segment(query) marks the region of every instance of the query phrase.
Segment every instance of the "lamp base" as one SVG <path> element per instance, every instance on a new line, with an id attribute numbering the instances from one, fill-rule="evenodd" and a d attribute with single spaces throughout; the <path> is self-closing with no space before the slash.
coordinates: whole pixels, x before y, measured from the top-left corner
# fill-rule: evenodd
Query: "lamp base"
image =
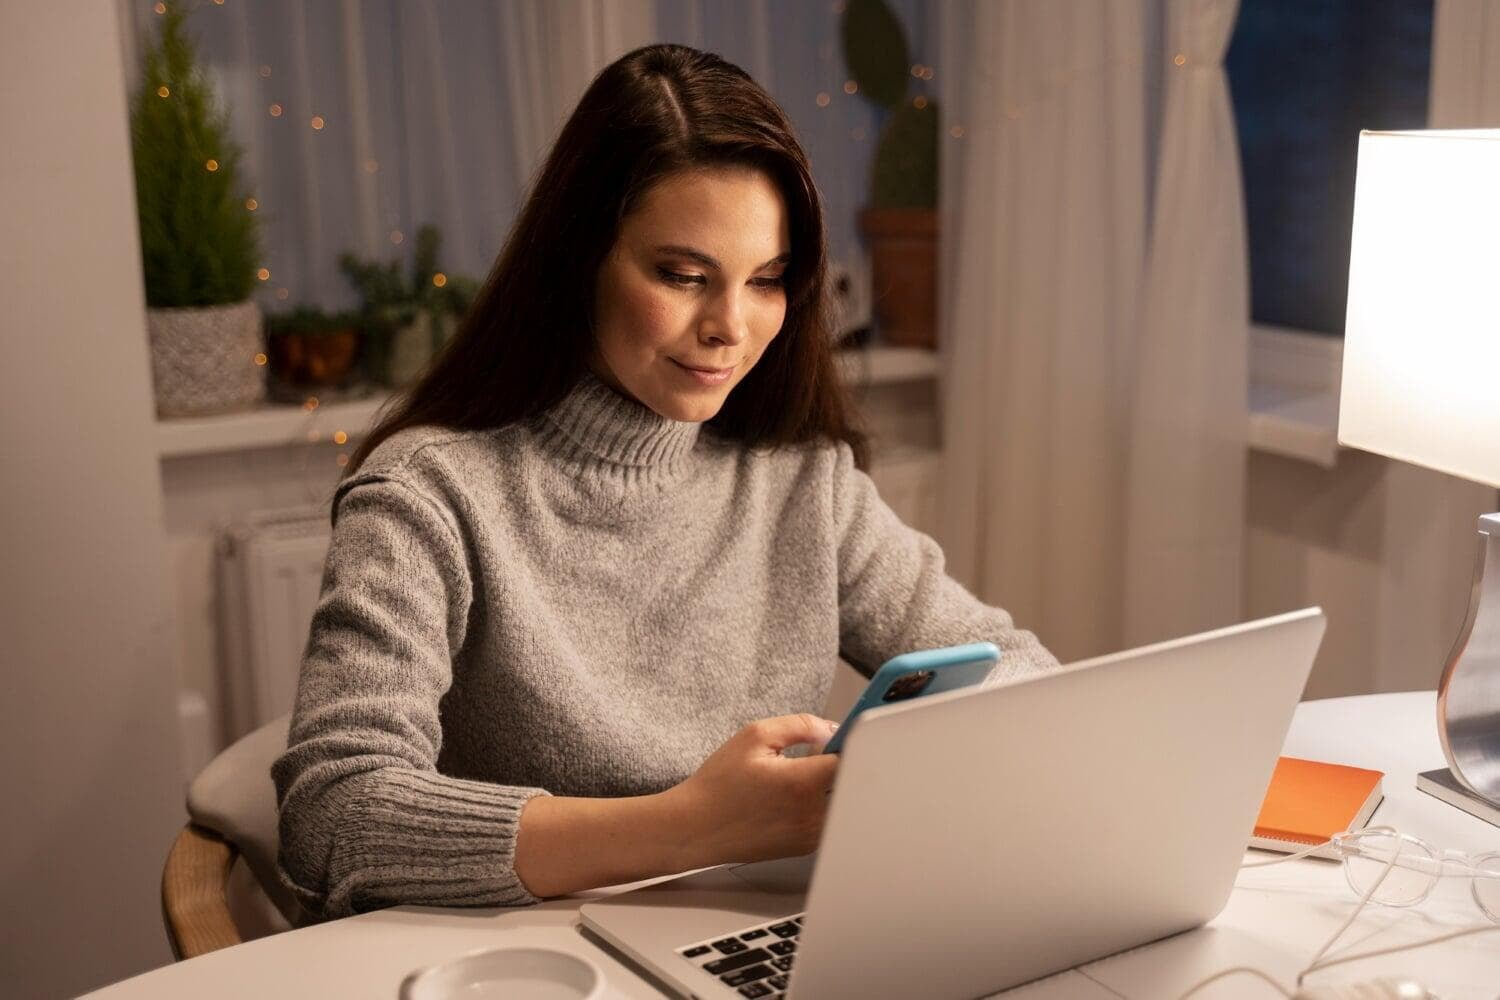
<path id="1" fill-rule="evenodd" d="M 1500 810 L 1500 512 L 1478 517 L 1479 546 L 1468 613 L 1437 689 L 1437 733 L 1452 778 L 1467 792 Z"/>
<path id="2" fill-rule="evenodd" d="M 1449 769 L 1444 768 L 1420 773 L 1416 781 L 1416 788 L 1480 819 L 1500 827 L 1500 808 L 1470 790 L 1455 778 Z"/>

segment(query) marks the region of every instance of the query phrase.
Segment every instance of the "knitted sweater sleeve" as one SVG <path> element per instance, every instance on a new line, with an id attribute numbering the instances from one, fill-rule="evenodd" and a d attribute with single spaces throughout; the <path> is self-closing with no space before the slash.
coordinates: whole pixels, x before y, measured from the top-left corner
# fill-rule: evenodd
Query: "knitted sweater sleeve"
<path id="1" fill-rule="evenodd" d="M 842 655 L 871 672 L 890 657 L 906 652 L 985 640 L 996 643 L 1002 655 L 987 684 L 1056 667 L 1057 661 L 1032 632 L 1016 627 L 1007 611 L 982 603 L 945 572 L 943 552 L 932 538 L 905 525 L 879 496 L 872 480 L 855 466 L 849 446 L 839 444 L 834 468 L 833 509 L 838 550 L 840 645 Z"/>
<path id="2" fill-rule="evenodd" d="M 326 918 L 401 903 L 440 905 L 517 905 L 537 902 L 514 874 L 514 849 L 521 808 L 542 789 L 498 785 L 441 775 L 435 767 L 442 740 L 438 702 L 452 684 L 452 658 L 464 642 L 472 585 L 459 535 L 446 508 L 400 480 L 362 473 L 341 485 L 334 499 L 334 527 L 321 590 L 304 655 L 288 748 L 272 767 L 279 807 L 280 875 L 310 913 Z"/>

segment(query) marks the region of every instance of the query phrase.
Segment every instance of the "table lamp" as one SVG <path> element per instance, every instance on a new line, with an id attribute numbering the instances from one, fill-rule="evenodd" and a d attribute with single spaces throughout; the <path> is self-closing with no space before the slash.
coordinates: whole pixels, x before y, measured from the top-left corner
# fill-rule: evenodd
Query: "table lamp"
<path id="1" fill-rule="evenodd" d="M 1362 131 L 1359 141 L 1338 436 L 1338 442 L 1492 486 L 1500 486 L 1500 385 L 1485 361 L 1500 349 L 1500 130 Z M 1437 732 L 1452 775 L 1451 795 L 1424 788 L 1494 823 L 1500 814 L 1500 516 L 1499 512 L 1478 518 L 1480 549 L 1469 610 L 1440 681 L 1437 703 Z"/>

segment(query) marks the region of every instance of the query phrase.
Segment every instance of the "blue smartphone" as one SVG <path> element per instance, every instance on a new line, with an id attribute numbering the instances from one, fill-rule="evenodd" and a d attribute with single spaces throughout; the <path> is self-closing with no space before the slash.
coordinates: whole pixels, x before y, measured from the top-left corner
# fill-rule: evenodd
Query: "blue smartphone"
<path id="1" fill-rule="evenodd" d="M 999 658 L 999 649 L 989 641 L 901 654 L 889 660 L 873 675 L 861 696 L 824 748 L 824 753 L 837 753 L 859 715 L 868 709 L 976 684 L 987 676 Z"/>

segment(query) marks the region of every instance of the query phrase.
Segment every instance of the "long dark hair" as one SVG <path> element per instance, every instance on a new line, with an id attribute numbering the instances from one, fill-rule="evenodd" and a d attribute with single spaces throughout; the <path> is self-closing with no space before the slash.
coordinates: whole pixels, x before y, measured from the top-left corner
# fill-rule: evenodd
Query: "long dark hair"
<path id="1" fill-rule="evenodd" d="M 783 110 L 745 71 L 715 55 L 679 45 L 657 44 L 630 51 L 599 73 L 587 89 L 556 141 L 483 288 L 453 338 L 420 380 L 385 412 L 345 467 L 350 476 L 382 441 L 404 428 L 427 424 L 462 429 L 494 429 L 547 410 L 561 400 L 583 375 L 594 344 L 594 280 L 615 241 L 622 221 L 654 184 L 679 170 L 736 165 L 762 170 L 777 184 L 788 207 L 792 256 L 784 275 L 788 305 L 782 329 L 709 425 L 723 435 L 755 447 L 823 440 L 848 442 L 860 467 L 866 466 L 867 449 L 833 356 L 831 309 L 827 286 L 826 237 L 821 205 L 806 157 Z"/>

